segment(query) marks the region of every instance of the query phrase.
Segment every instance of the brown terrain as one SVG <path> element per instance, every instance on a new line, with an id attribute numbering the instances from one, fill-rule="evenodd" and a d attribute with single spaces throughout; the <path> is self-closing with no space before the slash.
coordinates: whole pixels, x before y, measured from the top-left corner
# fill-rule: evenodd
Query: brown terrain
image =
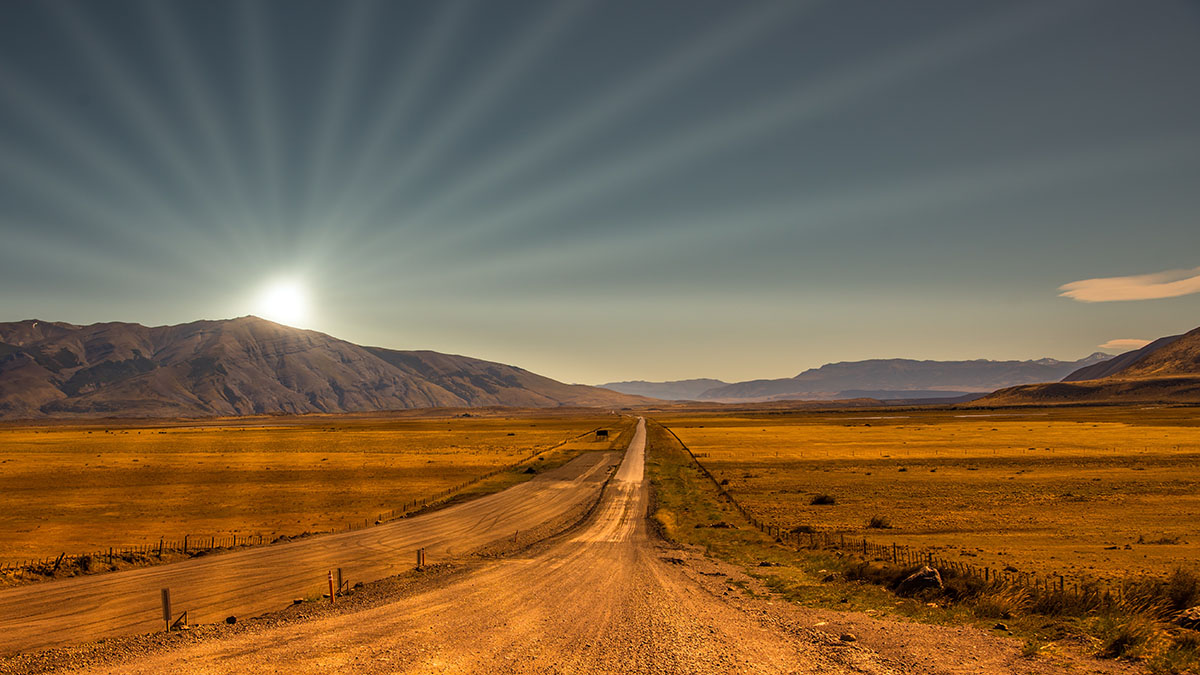
<path id="1" fill-rule="evenodd" d="M 1139 350 L 1076 371 L 1060 382 L 1024 385 L 1002 389 L 968 404 L 978 406 L 1070 403 L 1200 403 L 1200 327 L 1183 335 L 1162 338 Z"/>
<path id="2" fill-rule="evenodd" d="M 475 565 L 464 572 L 408 586 L 375 602 L 330 609 L 305 620 L 267 619 L 175 639 L 117 641 L 0 661 L 0 672 L 29 672 L 58 666 L 82 672 L 127 673 L 170 672 L 218 673 L 235 672 L 409 672 L 870 673 L 1132 673 L 1126 665 L 1081 659 L 1047 661 L 1022 657 L 1020 642 L 975 628 L 927 626 L 849 612 L 802 609 L 774 601 L 741 572 L 692 550 L 669 546 L 649 529 L 647 515 L 652 496 L 645 475 L 646 431 L 642 421 L 618 469 L 604 490 L 594 511 L 579 527 L 517 555 Z M 558 484 L 560 490 L 595 494 L 594 482 L 577 480 Z M 153 615 L 159 577 L 142 582 L 151 599 L 138 613 Z M 373 549 L 347 537 L 337 549 L 364 552 Z M 482 521 L 475 528 L 496 533 L 493 523 Z M 231 590 L 224 598 L 230 603 L 242 595 Z M 72 614 L 69 607 L 52 609 L 59 616 Z M 607 456 L 592 466 L 610 466 Z M 160 567 L 157 574 L 180 574 Z M 418 518 L 407 526 L 422 529 Z"/>
<path id="3" fill-rule="evenodd" d="M 359 412 L 434 407 L 512 406 L 517 407 L 593 406 L 613 407 L 644 403 L 650 400 L 583 385 L 568 385 L 509 365 L 428 351 L 400 351 L 355 345 L 315 331 L 295 329 L 254 317 L 156 327 L 125 323 L 103 323 L 86 326 L 31 320 L 0 324 L 0 418 L 35 418 L 66 415 L 152 417 Z"/>

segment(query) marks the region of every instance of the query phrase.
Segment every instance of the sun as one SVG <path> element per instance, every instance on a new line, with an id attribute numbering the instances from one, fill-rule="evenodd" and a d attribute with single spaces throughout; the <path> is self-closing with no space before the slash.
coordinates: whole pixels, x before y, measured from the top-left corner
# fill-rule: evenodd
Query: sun
<path id="1" fill-rule="evenodd" d="M 308 319 L 308 305 L 306 291 L 302 284 L 295 280 L 276 280 L 264 288 L 258 299 L 257 312 L 261 317 L 280 323 L 296 326 Z"/>

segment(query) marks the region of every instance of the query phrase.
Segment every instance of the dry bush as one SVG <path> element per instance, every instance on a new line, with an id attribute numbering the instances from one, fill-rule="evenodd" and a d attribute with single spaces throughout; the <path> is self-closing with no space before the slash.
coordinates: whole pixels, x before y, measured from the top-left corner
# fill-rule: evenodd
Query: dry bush
<path id="1" fill-rule="evenodd" d="M 818 494 L 811 499 L 810 504 L 813 505 L 832 505 L 836 504 L 836 500 L 833 496 L 826 494 Z"/>

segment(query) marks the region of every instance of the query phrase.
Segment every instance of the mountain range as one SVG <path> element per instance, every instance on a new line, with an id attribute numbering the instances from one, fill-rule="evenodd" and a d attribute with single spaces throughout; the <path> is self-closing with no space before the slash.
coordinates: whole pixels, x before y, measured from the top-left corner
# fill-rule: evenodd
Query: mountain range
<path id="1" fill-rule="evenodd" d="M 391 410 L 424 407 L 478 407 L 629 406 L 648 400 L 590 386 L 565 384 L 513 366 L 430 351 L 404 351 L 361 346 L 314 331 L 292 328 L 252 316 L 229 320 L 201 321 L 171 326 L 148 327 L 130 323 L 101 323 L 83 326 L 36 320 L 0 323 L 0 418 L 33 418 L 51 416 L 134 416 L 143 417 L 323 413 Z"/>
<path id="2" fill-rule="evenodd" d="M 1161 338 L 1140 349 L 1076 371 L 1058 382 L 1025 385 L 1002 389 L 975 401 L 974 405 L 1007 405 L 1061 403 L 1116 403 L 1147 402 L 1200 403 L 1200 327 L 1185 334 Z"/>
<path id="3" fill-rule="evenodd" d="M 679 401 L 694 400 L 704 400 L 702 397 L 706 391 L 729 385 L 729 383 L 709 378 L 659 382 L 635 381 L 616 382 L 598 385 L 603 388 L 627 394 L 645 396 L 658 399 Z"/>
<path id="4" fill-rule="evenodd" d="M 756 380 L 734 383 L 706 380 L 688 380 L 676 382 L 622 382 L 599 385 L 619 392 L 671 399 L 722 402 L 755 402 L 790 399 L 833 400 L 856 398 L 897 399 L 951 399 L 972 394 L 980 395 L 1012 385 L 1057 380 L 1078 370 L 1111 359 L 1110 355 L 1097 352 L 1077 361 L 1061 361 L 1053 359 L 1018 361 L 971 360 L 963 361 L 944 361 L 897 359 L 879 359 L 834 363 L 807 370 L 791 378 Z M 703 388 L 700 383 L 719 382 L 714 386 Z"/>

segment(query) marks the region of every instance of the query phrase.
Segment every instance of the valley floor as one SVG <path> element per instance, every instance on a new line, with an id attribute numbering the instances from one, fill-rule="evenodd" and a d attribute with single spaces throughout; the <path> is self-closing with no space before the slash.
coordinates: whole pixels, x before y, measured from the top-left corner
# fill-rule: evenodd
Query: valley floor
<path id="1" fill-rule="evenodd" d="M 696 550 L 671 546 L 652 532 L 647 517 L 652 498 L 646 471 L 646 428 L 641 422 L 619 468 L 605 488 L 593 513 L 578 527 L 520 554 L 479 564 L 428 583 L 411 583 L 377 604 L 350 606 L 301 621 L 266 620 L 185 637 L 63 650 L 52 660 L 29 658 L 0 662 L 0 672 L 27 672 L 62 666 L 86 672 L 123 673 L 160 672 L 360 672 L 367 673 L 422 672 L 861 673 L 1131 673 L 1127 665 L 1066 656 L 1053 660 L 1024 658 L 1020 642 L 968 627 L 940 627 L 872 617 L 864 613 L 803 609 L 771 597 L 741 570 L 711 559 Z"/>

